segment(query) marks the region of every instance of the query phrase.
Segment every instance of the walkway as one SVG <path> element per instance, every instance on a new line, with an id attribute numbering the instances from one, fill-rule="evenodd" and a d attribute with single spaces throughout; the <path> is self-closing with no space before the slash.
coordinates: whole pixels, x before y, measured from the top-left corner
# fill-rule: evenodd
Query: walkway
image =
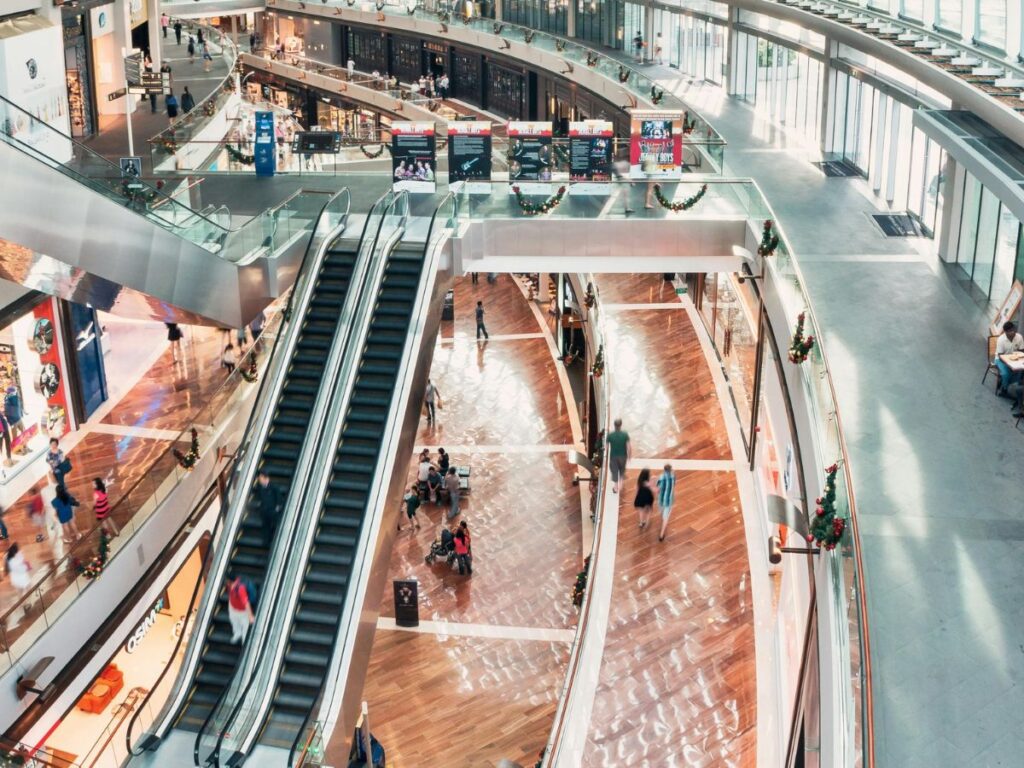
<path id="1" fill-rule="evenodd" d="M 1024 464 L 1024 436 L 1015 430 L 1008 406 L 980 384 L 985 358 L 985 316 L 950 279 L 941 261 L 928 254 L 933 242 L 884 238 L 868 217 L 878 203 L 864 180 L 825 178 L 809 161 L 818 157 L 808 144 L 765 120 L 715 86 L 690 83 L 676 70 L 650 65 L 645 71 L 700 110 L 727 140 L 726 161 L 732 172 L 752 176 L 760 184 L 792 243 L 823 330 L 823 346 L 830 362 L 850 456 L 863 546 L 874 677 L 876 756 L 878 766 L 1005 765 L 1017 763 L 1024 746 L 1019 727 L 1024 706 L 1024 657 L 1019 640 L 1024 634 L 1020 584 L 1024 581 L 1024 508 L 1019 470 Z"/>
<path id="2" fill-rule="evenodd" d="M 219 390 L 227 375 L 220 365 L 223 335 L 216 329 L 185 327 L 182 360 L 174 364 L 163 324 L 119 320 L 111 316 L 103 316 L 113 352 L 107 362 L 110 397 L 85 425 L 63 437 L 61 444 L 74 468 L 67 478 L 68 490 L 80 503 L 74 519 L 83 535 L 94 526 L 92 480 L 99 476 L 106 481 L 115 521 L 121 526 L 150 499 L 158 485 L 175 470 L 176 460 L 166 452 L 181 433 Z M 3 617 L 2 646 L 18 648 L 34 640 L 33 624 L 77 578 L 70 567 L 47 577 L 49 570 L 69 552 L 50 504 L 54 492 L 42 454 L 1 490 L 10 541 L 18 543 L 32 567 L 33 585 L 42 583 L 43 601 L 31 590 L 26 609 L 7 615 L 20 597 L 7 579 L 0 586 L 0 613 Z M 34 539 L 42 530 L 28 516 L 29 498 L 41 490 L 46 504 L 47 537 L 39 543 Z M 95 551 L 95 540 L 82 540 L 77 558 L 88 560 Z M 178 447 L 185 452 L 189 446 L 181 440 Z"/>
<path id="3" fill-rule="evenodd" d="M 432 765 L 495 766 L 503 757 L 530 766 L 548 739 L 562 685 L 577 616 L 568 596 L 582 559 L 580 489 L 572 485 L 573 469 L 565 459 L 574 435 L 560 374 L 544 331 L 547 320 L 530 306 L 518 285 L 506 274 L 490 285 L 482 274 L 476 286 L 468 275 L 455 281 L 456 322 L 443 323 L 430 374 L 444 399 L 435 429 L 421 424 L 416 449 L 444 447 L 456 465 L 471 465 L 471 492 L 462 499 L 460 520 L 467 520 L 473 536 L 474 576 L 464 578 L 441 562 L 428 567 L 423 559 L 442 522 L 444 511 L 432 505 L 421 506 L 422 530 L 400 532 L 392 553 L 388 579 L 414 577 L 420 581 L 420 627 L 414 631 L 395 628 L 390 588 L 384 600 L 364 691 L 375 736 L 386 746 L 389 765 L 405 768 Z M 473 309 L 477 300 L 484 300 L 490 341 L 476 343 Z M 410 482 L 415 480 L 415 457 L 409 469 Z"/>
<path id="4" fill-rule="evenodd" d="M 606 317 L 612 418 L 622 418 L 634 452 L 621 493 L 611 614 L 583 766 L 756 766 L 756 681 L 752 611 L 747 555 L 739 493 L 721 405 L 696 332 L 672 285 L 657 275 L 597 275 L 595 281 Z M 660 518 L 656 511 L 648 528 L 640 531 L 632 504 L 640 469 L 650 469 L 654 481 L 668 462 L 674 466 L 676 481 L 674 512 L 664 542 L 658 542 Z"/>

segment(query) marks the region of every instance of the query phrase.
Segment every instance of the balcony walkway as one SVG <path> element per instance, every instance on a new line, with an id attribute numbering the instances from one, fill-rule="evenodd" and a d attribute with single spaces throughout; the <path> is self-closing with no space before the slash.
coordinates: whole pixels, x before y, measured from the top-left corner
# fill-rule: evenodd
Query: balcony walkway
<path id="1" fill-rule="evenodd" d="M 1024 579 L 1024 517 L 1020 474 L 1024 461 L 1024 434 L 1015 430 L 1008 403 L 979 383 L 984 370 L 987 317 L 950 278 L 943 263 L 929 253 L 933 242 L 885 238 L 867 216 L 884 207 L 864 180 L 825 178 L 809 161 L 819 159 L 810 144 L 759 116 L 715 85 L 691 83 L 676 70 L 652 65 L 643 70 L 700 110 L 727 140 L 726 163 L 733 175 L 750 175 L 760 184 L 793 246 L 823 331 L 823 344 L 830 363 L 850 456 L 863 546 L 874 679 L 876 757 L 878 766 L 1012 765 L 1024 750 L 1020 727 L 1024 710 L 1024 657 L 1019 648 L 1024 625 L 1020 585 Z"/>

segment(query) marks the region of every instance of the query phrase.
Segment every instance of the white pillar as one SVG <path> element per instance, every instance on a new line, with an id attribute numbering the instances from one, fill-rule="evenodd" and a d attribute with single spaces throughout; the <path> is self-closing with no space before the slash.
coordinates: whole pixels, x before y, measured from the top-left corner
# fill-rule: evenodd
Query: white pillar
<path id="1" fill-rule="evenodd" d="M 147 6 L 148 36 L 148 42 L 150 53 L 153 63 L 154 70 L 158 71 L 162 63 L 162 31 L 160 25 L 160 17 L 162 12 L 160 0 L 144 0 Z"/>

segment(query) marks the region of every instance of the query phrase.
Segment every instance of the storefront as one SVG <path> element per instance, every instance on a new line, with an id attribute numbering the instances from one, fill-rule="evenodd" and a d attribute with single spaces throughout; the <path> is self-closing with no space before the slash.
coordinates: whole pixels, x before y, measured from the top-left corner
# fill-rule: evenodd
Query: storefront
<path id="1" fill-rule="evenodd" d="M 58 319 L 58 300 L 46 297 L 0 330 L 0 385 L 2 389 L 4 434 L 0 436 L 0 454 L 3 466 L 0 472 L 0 483 L 6 483 L 45 451 L 50 437 L 61 437 L 76 425 L 69 407 L 67 369 L 62 332 Z"/>
<path id="2" fill-rule="evenodd" d="M 202 580 L 201 568 L 204 552 L 208 544 L 205 538 L 192 551 L 138 621 L 123 630 L 120 638 L 113 638 L 107 645 L 113 652 L 102 665 L 99 672 L 46 736 L 43 747 L 48 754 L 77 765 L 118 766 L 125 757 L 125 733 L 131 717 L 168 663 L 174 665 L 148 702 L 155 712 L 162 706 L 174 683 L 176 666 L 180 664 L 187 645 L 187 637 L 174 649 L 186 623 L 186 614 L 197 582 Z"/>
<path id="3" fill-rule="evenodd" d="M 94 78 L 90 53 L 91 45 L 88 34 L 88 13 L 79 9 L 65 6 L 62 16 L 64 47 L 64 57 L 71 135 L 76 138 L 92 136 L 97 130 L 96 108 L 93 87 Z"/>

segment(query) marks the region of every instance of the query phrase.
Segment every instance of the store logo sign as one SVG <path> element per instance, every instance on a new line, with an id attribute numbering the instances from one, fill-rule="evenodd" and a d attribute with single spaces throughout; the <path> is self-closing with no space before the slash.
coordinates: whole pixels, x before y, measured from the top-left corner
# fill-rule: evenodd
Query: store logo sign
<path id="1" fill-rule="evenodd" d="M 26 63 L 30 79 L 35 79 L 38 75 L 38 66 L 36 61 L 34 58 L 30 58 Z"/>
<path id="2" fill-rule="evenodd" d="M 98 28 L 102 30 L 106 27 L 107 23 L 107 15 L 105 11 L 100 11 L 97 15 L 97 24 Z"/>
<path id="3" fill-rule="evenodd" d="M 96 334 L 94 330 L 94 322 L 90 322 L 86 327 L 78 333 L 76 338 L 77 344 L 76 350 L 81 351 L 96 338 Z"/>
<path id="4" fill-rule="evenodd" d="M 161 597 L 131 635 L 126 643 L 125 648 L 126 652 L 130 654 L 135 652 L 141 642 L 152 628 L 155 624 L 157 616 L 164 606 L 164 599 Z"/>

